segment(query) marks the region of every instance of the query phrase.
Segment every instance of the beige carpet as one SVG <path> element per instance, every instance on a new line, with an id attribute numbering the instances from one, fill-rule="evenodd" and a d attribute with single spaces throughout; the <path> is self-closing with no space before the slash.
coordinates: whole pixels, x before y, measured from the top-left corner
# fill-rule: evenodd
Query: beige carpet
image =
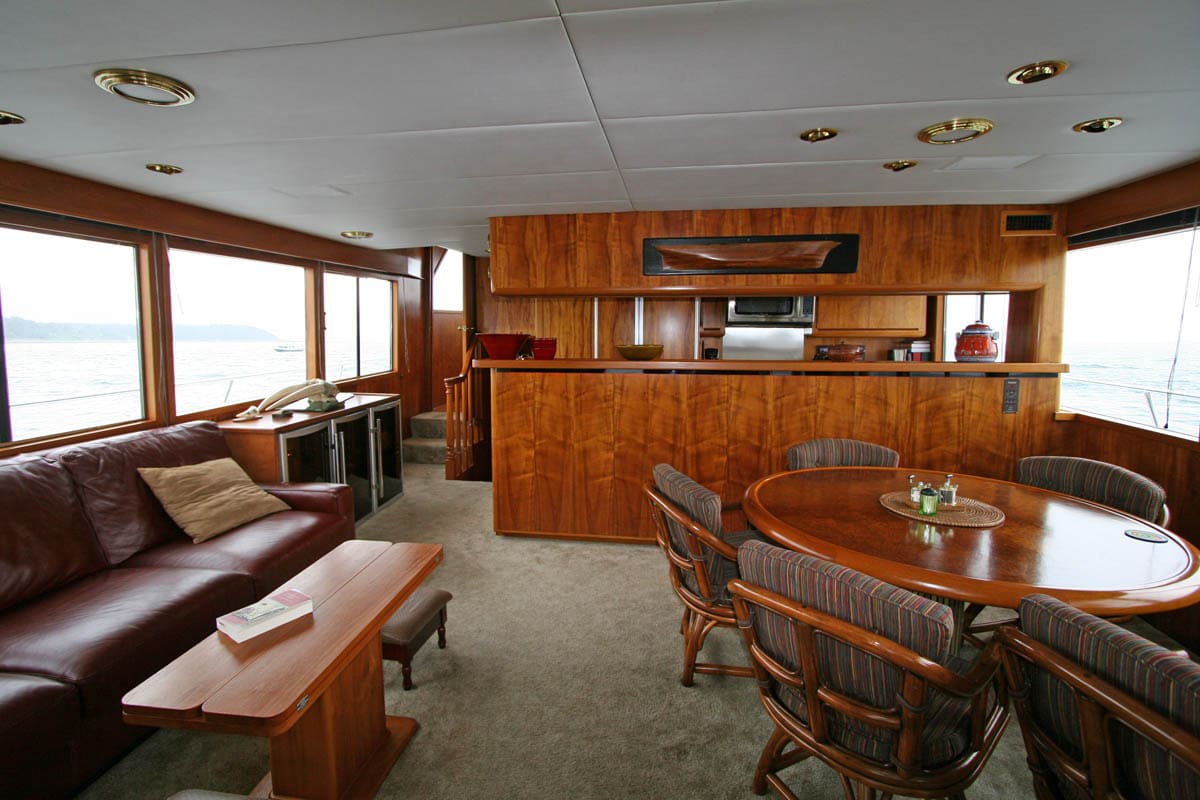
<path id="1" fill-rule="evenodd" d="M 414 659 L 415 690 L 402 692 L 398 664 L 384 663 L 388 712 L 416 717 L 422 727 L 377 796 L 428 800 L 672 798 L 686 799 L 753 798 L 748 781 L 770 729 L 751 680 L 698 675 L 693 689 L 678 684 L 682 650 L 678 627 L 681 608 L 668 586 L 664 559 L 656 547 L 551 541 L 495 536 L 491 526 L 491 484 L 443 482 L 440 466 L 406 465 L 405 496 L 360 526 L 359 538 L 442 543 L 447 557 L 429 583 L 452 590 L 446 651 L 428 643 Z M 188 787 L 247 793 L 268 770 L 266 743 L 252 738 L 163 730 L 151 737 L 79 796 L 85 800 L 160 800 Z M 1033 796 L 1015 719 L 996 754 L 968 795 L 973 799 L 1020 800 Z M 809 800 L 836 800 L 843 795 L 832 770 L 813 760 L 791 767 L 784 775 L 798 795 Z M 716 631 L 703 651 L 712 660 L 745 661 L 741 643 L 734 631 Z"/>

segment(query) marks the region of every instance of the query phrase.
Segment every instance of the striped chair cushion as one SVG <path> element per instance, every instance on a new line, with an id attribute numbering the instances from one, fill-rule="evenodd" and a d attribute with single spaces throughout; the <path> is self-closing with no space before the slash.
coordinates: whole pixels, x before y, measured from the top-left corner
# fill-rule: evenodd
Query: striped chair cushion
<path id="1" fill-rule="evenodd" d="M 1019 460 L 1017 467 L 1017 481 L 1027 485 L 1053 490 L 1120 509 L 1152 522 L 1159 520 L 1166 498 L 1166 492 L 1161 486 L 1140 474 L 1116 465 L 1090 459 L 1061 456 L 1031 456 Z"/>
<path id="2" fill-rule="evenodd" d="M 744 580 L 900 643 L 934 661 L 965 671 L 970 665 L 954 663 L 948 654 L 954 633 L 954 616 L 947 606 L 830 562 L 758 542 L 750 542 L 739 548 L 739 570 Z M 895 708 L 900 671 L 879 659 L 822 635 L 817 636 L 817 657 L 824 684 L 877 708 Z M 969 742 L 968 702 L 935 692 L 923 736 L 923 749 L 928 767 L 944 763 L 961 753 Z M 841 746 L 879 762 L 888 762 L 894 745 L 894 732 L 859 723 L 830 711 L 831 738 Z M 797 644 L 792 627 L 781 615 L 754 608 L 754 630 L 762 647 L 775 659 L 791 669 L 797 669 Z M 803 694 L 779 683 L 771 688 L 774 697 L 805 723 L 809 718 Z"/>
<path id="3" fill-rule="evenodd" d="M 805 469 L 819 467 L 854 466 L 871 466 L 894 467 L 899 466 L 899 455 L 896 451 L 881 445 L 852 439 L 820 438 L 794 444 L 787 450 L 788 469 Z"/>
<path id="4" fill-rule="evenodd" d="M 1191 732 L 1200 734 L 1200 665 L 1116 625 L 1076 609 L 1047 595 L 1030 595 L 1020 603 L 1020 626 L 1027 633 Z M 1114 731 L 1116 780 L 1129 797 L 1162 798 L 1200 797 L 1200 776 L 1155 745 L 1119 724 Z M 1033 710 L 1040 724 L 1053 733 L 1061 747 L 1079 758 L 1081 744 L 1077 724 L 1077 708 L 1073 693 L 1063 683 L 1027 665 Z"/>
<path id="5" fill-rule="evenodd" d="M 719 537 L 722 536 L 721 497 L 667 464 L 658 464 L 653 469 L 654 480 L 658 489 L 697 522 Z M 731 562 L 726 561 L 713 551 L 707 550 L 704 562 L 716 597 L 705 597 L 711 602 L 729 603 L 725 583 L 734 576 L 735 570 Z M 681 557 L 690 558 L 683 527 L 668 517 L 666 521 L 672 549 Z M 693 573 L 684 571 L 681 575 L 682 582 L 694 595 L 703 596 Z M 723 573 L 722 564 L 730 565 Z"/>

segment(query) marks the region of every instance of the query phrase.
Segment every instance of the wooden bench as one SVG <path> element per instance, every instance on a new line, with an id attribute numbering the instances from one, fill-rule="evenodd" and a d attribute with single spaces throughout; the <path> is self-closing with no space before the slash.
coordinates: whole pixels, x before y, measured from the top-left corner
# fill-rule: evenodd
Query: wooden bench
<path id="1" fill-rule="evenodd" d="M 450 592 L 422 585 L 413 592 L 383 627 L 381 633 L 383 659 L 401 662 L 404 691 L 413 688 L 411 676 L 411 659 L 436 629 L 438 636 L 438 648 L 446 648 L 445 624 L 446 620 L 446 607 L 452 596 Z"/>

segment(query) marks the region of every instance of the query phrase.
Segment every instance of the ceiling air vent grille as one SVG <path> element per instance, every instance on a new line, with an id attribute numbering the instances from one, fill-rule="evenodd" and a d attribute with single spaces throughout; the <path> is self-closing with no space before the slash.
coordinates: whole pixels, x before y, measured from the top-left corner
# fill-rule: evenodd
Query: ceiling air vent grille
<path id="1" fill-rule="evenodd" d="M 1002 215 L 1001 236 L 1039 236 L 1056 235 L 1056 215 L 1052 212 L 1004 211 Z"/>

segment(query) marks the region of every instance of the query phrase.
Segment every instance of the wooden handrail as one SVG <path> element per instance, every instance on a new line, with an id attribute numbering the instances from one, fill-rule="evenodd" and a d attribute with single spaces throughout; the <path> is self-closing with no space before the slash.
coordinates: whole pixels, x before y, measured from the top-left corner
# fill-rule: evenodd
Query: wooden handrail
<path id="1" fill-rule="evenodd" d="M 459 375 L 444 380 L 446 397 L 446 433 L 447 441 L 446 480 L 490 479 L 490 437 L 489 433 L 490 413 L 489 388 L 490 370 L 473 368 L 475 340 L 470 336 L 470 343 L 465 348 L 462 371 Z"/>

